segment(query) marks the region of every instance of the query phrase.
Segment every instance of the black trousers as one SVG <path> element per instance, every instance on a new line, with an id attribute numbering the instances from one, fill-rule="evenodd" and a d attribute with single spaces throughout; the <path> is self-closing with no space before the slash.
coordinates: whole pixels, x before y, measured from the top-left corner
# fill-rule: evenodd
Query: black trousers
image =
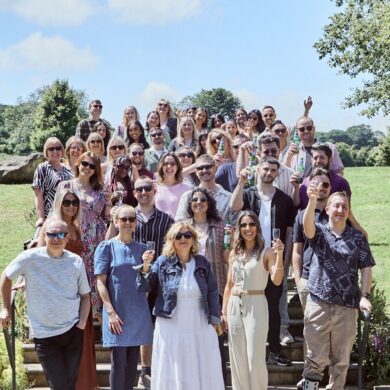
<path id="1" fill-rule="evenodd" d="M 84 331 L 75 326 L 61 335 L 45 338 L 34 338 L 35 348 L 47 380 L 50 386 L 53 390 L 75 390 L 76 383 L 83 346 Z"/>
<path id="2" fill-rule="evenodd" d="M 128 347 L 115 347 L 111 348 L 111 360 L 110 383 L 110 390 L 126 390 L 133 389 L 134 383 L 136 378 L 137 370 L 137 366 L 139 354 L 140 346 L 132 346 Z"/>
<path id="3" fill-rule="evenodd" d="M 277 353 L 281 352 L 280 337 L 280 327 L 281 319 L 279 309 L 279 302 L 282 294 L 283 288 L 283 283 L 278 286 L 274 285 L 269 276 L 267 285 L 265 291 L 265 295 L 267 299 L 268 304 L 269 318 L 269 328 L 267 342 L 268 340 L 269 350 L 270 352 Z"/>

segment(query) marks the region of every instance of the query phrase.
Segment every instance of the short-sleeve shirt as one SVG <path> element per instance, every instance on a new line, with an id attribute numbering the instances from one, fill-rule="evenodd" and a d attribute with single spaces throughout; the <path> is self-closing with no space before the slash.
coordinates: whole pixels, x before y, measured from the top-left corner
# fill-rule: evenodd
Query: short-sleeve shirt
<path id="1" fill-rule="evenodd" d="M 101 242 L 95 251 L 94 260 L 94 269 L 95 275 L 107 274 L 107 280 L 106 284 L 112 305 L 115 311 L 123 322 L 121 334 L 110 333 L 108 315 L 105 307 L 103 307 L 103 345 L 107 347 L 119 347 L 145 345 L 152 343 L 152 325 L 150 311 L 145 293 L 137 291 L 136 286 L 136 279 L 138 272 L 133 268 L 142 264 L 142 255 L 146 249 L 145 245 L 133 240 L 130 244 L 123 243 L 113 237 L 113 239 Z"/>
<path id="2" fill-rule="evenodd" d="M 314 252 L 311 262 L 308 284 L 308 289 L 314 298 L 330 303 L 353 308 L 359 308 L 360 292 L 358 281 L 358 270 L 363 268 L 375 266 L 375 262 L 373 258 L 367 241 L 362 233 L 347 225 L 344 231 L 340 237 L 336 236 L 330 229 L 329 224 L 325 225 L 315 223 L 315 234 L 313 238 L 309 240 L 310 244 Z"/>
<path id="3" fill-rule="evenodd" d="M 69 180 L 73 178 L 73 173 L 68 167 L 64 166 L 57 170 L 47 161 L 38 165 L 35 171 L 32 186 L 32 188 L 41 190 L 43 194 L 44 204 L 44 213 L 45 217 L 47 217 L 52 207 L 58 184 L 62 181 Z"/>
<path id="4" fill-rule="evenodd" d="M 85 119 L 83 119 L 79 122 L 77 126 L 75 135 L 82 139 L 85 143 L 87 140 L 89 135 L 92 131 L 93 128 L 95 124 L 99 121 L 103 122 L 109 130 L 110 132 L 111 127 L 110 123 L 106 120 L 101 118 L 98 120 L 93 120 L 89 118 Z"/>
<path id="5" fill-rule="evenodd" d="M 6 267 L 5 273 L 8 279 L 14 279 L 21 275 L 25 277 L 27 316 L 29 321 L 31 338 L 44 338 L 51 337 L 65 333 L 79 321 L 80 295 L 88 294 L 90 290 L 83 261 L 80 256 L 65 250 L 61 257 L 50 256 L 45 246 L 25 251 Z"/>
<path id="6" fill-rule="evenodd" d="M 303 217 L 305 210 L 300 210 L 297 215 L 295 219 L 293 230 L 293 243 L 303 243 L 302 265 L 301 270 L 301 277 L 307 280 L 309 278 L 310 264 L 313 252 L 306 237 L 304 233 L 303 226 Z M 327 224 L 329 219 L 327 214 L 325 210 L 315 209 L 315 222 L 323 224 Z"/>

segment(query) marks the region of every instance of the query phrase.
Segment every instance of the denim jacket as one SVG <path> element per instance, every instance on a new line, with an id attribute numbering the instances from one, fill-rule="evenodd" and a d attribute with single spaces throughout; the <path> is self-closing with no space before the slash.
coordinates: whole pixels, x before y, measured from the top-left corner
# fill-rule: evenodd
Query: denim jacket
<path id="1" fill-rule="evenodd" d="M 139 272 L 136 281 L 138 291 L 147 292 L 157 289 L 157 296 L 153 313 L 156 316 L 164 318 L 172 318 L 176 309 L 177 303 L 177 293 L 182 274 L 182 265 L 176 256 L 172 257 L 160 256 L 152 265 L 150 272 L 145 275 Z M 218 324 L 221 322 L 220 317 L 221 310 L 219 300 L 218 290 L 216 281 L 211 271 L 210 264 L 205 257 L 196 254 L 195 259 L 195 267 L 194 276 L 201 292 L 204 311 L 209 323 L 214 324 Z M 141 272 L 142 265 L 138 267 Z"/>

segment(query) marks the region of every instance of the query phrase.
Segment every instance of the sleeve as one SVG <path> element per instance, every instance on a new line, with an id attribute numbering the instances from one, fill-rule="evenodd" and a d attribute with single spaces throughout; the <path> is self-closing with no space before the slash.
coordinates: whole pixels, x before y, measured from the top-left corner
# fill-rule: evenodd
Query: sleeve
<path id="1" fill-rule="evenodd" d="M 100 243 L 97 247 L 95 251 L 94 258 L 94 274 L 97 275 L 108 275 L 109 273 L 110 266 L 111 260 L 111 247 L 110 240 L 106 241 L 104 241 Z"/>
<path id="2" fill-rule="evenodd" d="M 177 148 L 177 142 L 175 138 L 169 145 L 168 147 L 168 151 L 173 152 L 175 152 Z"/>
<path id="3" fill-rule="evenodd" d="M 159 256 L 156 261 L 152 265 L 150 271 L 146 274 L 141 273 L 142 264 L 133 268 L 138 271 L 136 279 L 136 287 L 138 291 L 143 292 L 149 292 L 157 288 L 158 282 L 158 276 L 159 270 L 162 264 L 165 260 L 165 256 Z"/>
<path id="4" fill-rule="evenodd" d="M 32 184 L 32 188 L 34 189 L 38 189 L 42 191 L 44 191 L 44 186 L 43 186 L 45 174 L 46 169 L 44 167 L 44 163 L 42 163 L 38 165 L 34 173 L 33 181 Z"/>
<path id="5" fill-rule="evenodd" d="M 216 325 L 221 323 L 220 315 L 221 311 L 219 300 L 219 296 L 217 282 L 215 277 L 211 271 L 210 264 L 205 257 L 204 259 L 207 265 L 207 279 L 208 295 L 207 295 L 209 307 L 210 315 L 210 320 L 211 324 Z"/>
<path id="6" fill-rule="evenodd" d="M 30 251 L 24 251 L 19 255 L 7 266 L 5 270 L 5 274 L 8 279 L 12 280 L 16 278 L 21 275 L 25 275 L 25 267 L 27 260 L 28 262 L 28 258 L 27 253 Z"/>
<path id="7" fill-rule="evenodd" d="M 186 208 L 187 210 L 187 205 L 190 195 L 190 191 L 188 191 L 182 194 L 179 204 L 175 217 L 175 221 L 179 221 L 184 220 L 189 218 L 187 215 Z"/>
<path id="8" fill-rule="evenodd" d="M 287 212 L 286 219 L 287 225 L 285 226 L 289 227 L 293 227 L 294 223 L 295 216 L 296 214 L 296 210 L 293 204 L 293 203 L 292 199 L 288 196 L 286 198 Z"/>
<path id="9" fill-rule="evenodd" d="M 91 291 L 88 281 L 85 267 L 82 259 L 80 258 L 79 276 L 78 285 L 78 292 L 80 295 L 84 295 L 90 293 Z"/>
<path id="10" fill-rule="evenodd" d="M 338 173 L 342 172 L 344 170 L 344 166 L 341 159 L 336 145 L 332 143 L 328 143 L 329 146 L 332 150 L 332 157 L 331 161 L 330 168 L 333 172 Z"/>
<path id="11" fill-rule="evenodd" d="M 294 225 L 293 228 L 293 243 L 304 243 L 305 241 L 305 237 L 303 231 L 303 227 L 301 219 L 302 213 L 298 213 L 295 219 Z"/>
<path id="12" fill-rule="evenodd" d="M 360 249 L 359 254 L 359 258 L 358 265 L 359 269 L 376 266 L 375 265 L 375 261 L 373 258 L 372 253 L 366 238 L 365 239 L 364 235 L 359 232 L 358 231 L 359 237 L 357 240 L 357 245 Z"/>
<path id="13" fill-rule="evenodd" d="M 315 233 L 313 237 L 314 238 L 308 239 L 311 247 L 319 246 L 319 247 L 324 244 L 321 239 L 323 235 L 324 231 L 324 225 L 323 225 L 319 223 L 315 223 Z"/>
<path id="14" fill-rule="evenodd" d="M 82 119 L 77 125 L 76 130 L 75 136 L 79 137 L 80 139 L 81 137 L 81 129 L 83 121 Z"/>

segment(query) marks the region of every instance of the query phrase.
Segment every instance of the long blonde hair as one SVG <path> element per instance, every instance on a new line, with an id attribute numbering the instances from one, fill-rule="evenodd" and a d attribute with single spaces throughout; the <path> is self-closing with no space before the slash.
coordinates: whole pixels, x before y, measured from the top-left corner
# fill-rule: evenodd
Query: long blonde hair
<path id="1" fill-rule="evenodd" d="M 80 228 L 81 212 L 81 206 L 79 197 L 77 195 L 72 189 L 68 188 L 59 188 L 56 193 L 54 198 L 52 212 L 51 217 L 53 217 L 57 219 L 64 220 L 64 217 L 62 211 L 62 205 L 64 198 L 65 200 L 66 195 L 70 194 L 74 196 L 78 201 L 79 199 L 79 205 L 77 213 L 73 218 L 72 216 L 72 223 L 78 228 Z"/>
<path id="2" fill-rule="evenodd" d="M 176 236 L 183 227 L 187 228 L 191 232 L 193 236 L 193 244 L 190 251 L 191 255 L 197 255 L 200 247 L 198 239 L 198 234 L 194 227 L 188 222 L 184 221 L 180 221 L 173 224 L 168 231 L 166 235 L 166 239 L 162 251 L 163 256 L 171 257 L 175 256 L 176 252 L 173 245 L 175 240 Z"/>

